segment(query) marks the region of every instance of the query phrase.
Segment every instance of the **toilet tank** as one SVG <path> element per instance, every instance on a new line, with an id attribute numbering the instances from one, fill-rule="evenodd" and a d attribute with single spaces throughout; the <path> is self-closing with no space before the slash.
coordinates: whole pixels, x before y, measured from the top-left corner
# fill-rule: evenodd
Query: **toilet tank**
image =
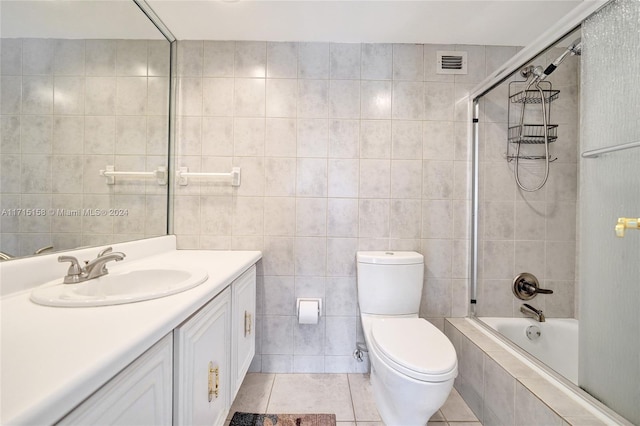
<path id="1" fill-rule="evenodd" d="M 389 315 L 417 314 L 419 310 L 423 284 L 424 262 L 423 256 L 416 252 L 371 251 L 367 252 L 357 252 L 356 258 L 357 264 L 357 282 L 359 306 L 361 313 Z"/>

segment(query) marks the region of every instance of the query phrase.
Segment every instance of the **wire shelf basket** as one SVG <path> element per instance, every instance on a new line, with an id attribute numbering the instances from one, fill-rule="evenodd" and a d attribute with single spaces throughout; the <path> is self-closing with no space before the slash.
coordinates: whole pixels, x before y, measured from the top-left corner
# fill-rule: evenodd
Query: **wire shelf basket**
<path id="1" fill-rule="evenodd" d="M 515 93 L 509 97 L 511 103 L 541 104 L 543 98 L 544 100 L 545 103 L 549 103 L 557 99 L 559 95 L 560 91 L 559 90 L 545 89 L 541 92 L 543 92 L 543 97 L 538 90 L 522 90 Z"/>
<path id="2" fill-rule="evenodd" d="M 512 143 L 533 144 L 545 144 L 544 129 L 544 125 L 538 125 L 526 124 L 522 126 L 518 125 L 509 127 L 508 141 Z M 557 138 L 557 133 L 558 125 L 554 124 L 547 125 L 548 143 L 554 142 Z"/>

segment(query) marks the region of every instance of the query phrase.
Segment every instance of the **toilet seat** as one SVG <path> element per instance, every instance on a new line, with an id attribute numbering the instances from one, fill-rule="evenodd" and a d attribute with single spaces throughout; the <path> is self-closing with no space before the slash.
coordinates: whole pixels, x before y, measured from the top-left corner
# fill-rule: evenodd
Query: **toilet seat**
<path id="1" fill-rule="evenodd" d="M 457 376 L 457 359 L 454 347 L 446 336 L 428 321 L 420 318 L 382 318 L 373 320 L 371 328 L 371 337 L 372 343 L 381 359 L 394 369 L 417 380 L 429 382 L 440 382 L 452 379 Z"/>

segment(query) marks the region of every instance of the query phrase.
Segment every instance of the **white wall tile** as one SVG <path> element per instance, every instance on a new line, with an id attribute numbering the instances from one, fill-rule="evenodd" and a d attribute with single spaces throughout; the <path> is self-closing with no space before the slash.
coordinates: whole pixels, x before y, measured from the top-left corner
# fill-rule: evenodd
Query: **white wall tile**
<path id="1" fill-rule="evenodd" d="M 359 161 L 351 159 L 330 159 L 328 162 L 328 197 L 335 197 L 354 198 L 358 196 L 360 178 L 359 173 Z"/>
<path id="2" fill-rule="evenodd" d="M 235 41 L 205 41 L 203 48 L 203 75 L 206 77 L 232 77 L 234 74 L 234 65 L 235 45 Z"/>
<path id="3" fill-rule="evenodd" d="M 301 276 L 315 276 L 324 275 L 326 268 L 326 256 L 327 242 L 325 237 L 297 237 L 295 240 L 295 274 Z"/>
<path id="4" fill-rule="evenodd" d="M 0 69 L 0 74 L 5 75 L 22 75 L 22 60 L 23 54 L 22 39 L 4 39 L 0 41 L 0 62 L 1 60 Z"/>
<path id="5" fill-rule="evenodd" d="M 3 114 L 20 114 L 22 105 L 22 77 L 18 76 L 2 76 L 0 80 L 0 93 L 1 97 L 0 102 L 0 112 Z"/>
<path id="6" fill-rule="evenodd" d="M 0 116 L 0 149 L 3 154 L 20 153 L 21 116 Z"/>
<path id="7" fill-rule="evenodd" d="M 390 168 L 391 164 L 389 160 L 365 159 L 360 161 L 360 182 L 359 193 L 360 197 L 369 198 L 388 198 L 390 195 Z"/>
<path id="8" fill-rule="evenodd" d="M 394 121 L 392 124 L 392 158 L 397 159 L 418 159 L 422 157 L 423 141 L 423 126 L 422 122 L 414 121 Z"/>
<path id="9" fill-rule="evenodd" d="M 53 78 L 49 76 L 24 76 L 22 79 L 22 105 L 21 110 L 23 114 L 49 114 L 53 113 L 54 98 L 53 83 Z"/>
<path id="10" fill-rule="evenodd" d="M 328 120 L 324 119 L 299 119 L 297 129 L 297 156 L 302 157 L 327 158 L 328 146 Z"/>
<path id="11" fill-rule="evenodd" d="M 352 44 L 342 43 L 332 43 L 330 47 L 330 75 L 332 79 L 345 79 L 360 80 L 361 49 L 361 45 L 356 43 Z"/>
<path id="12" fill-rule="evenodd" d="M 31 115 L 24 115 L 20 123 L 20 152 L 24 154 L 43 154 L 52 152 L 52 141 L 53 121 L 51 116 Z"/>
<path id="13" fill-rule="evenodd" d="M 305 79 L 325 79 L 329 78 L 330 63 L 329 56 L 330 47 L 329 43 L 316 43 L 304 42 L 298 44 L 298 77 Z"/>
<path id="14" fill-rule="evenodd" d="M 329 158 L 358 158 L 359 154 L 360 132 L 360 122 L 355 120 L 329 120 L 329 139 L 328 154 Z"/>
<path id="15" fill-rule="evenodd" d="M 421 44 L 393 44 L 393 80 L 425 81 L 424 80 L 423 47 Z"/>
<path id="16" fill-rule="evenodd" d="M 53 73 L 56 75 L 70 75 L 81 76 L 85 74 L 85 40 L 74 40 L 69 39 L 65 40 L 56 40 L 54 48 L 55 52 L 53 67 Z"/>
<path id="17" fill-rule="evenodd" d="M 147 90 L 148 82 L 146 77 L 119 77 L 116 81 L 117 88 L 116 91 L 116 115 L 145 115 L 147 103 Z M 56 78 L 56 91 L 58 83 L 59 78 Z M 56 102 L 56 109 L 58 107 Z"/>
<path id="18" fill-rule="evenodd" d="M 298 66 L 298 48 L 296 43 L 288 42 L 267 42 L 267 78 L 296 78 L 298 74 L 297 70 Z"/>
<path id="19" fill-rule="evenodd" d="M 422 162 L 419 160 L 392 160 L 391 165 L 391 198 L 410 199 L 420 198 L 422 193 Z"/>
<path id="20" fill-rule="evenodd" d="M 201 143 L 202 155 L 227 156 L 232 156 L 234 151 L 234 126 L 233 119 L 229 117 L 202 117 L 202 136 Z"/>
<path id="21" fill-rule="evenodd" d="M 265 102 L 266 98 L 265 83 L 265 79 L 236 79 L 234 86 L 234 107 L 233 111 L 236 116 L 247 117 L 261 117 L 265 116 Z"/>
<path id="22" fill-rule="evenodd" d="M 148 73 L 147 50 L 147 40 L 117 40 L 116 67 L 116 76 L 146 76 Z"/>
<path id="23" fill-rule="evenodd" d="M 297 173 L 296 194 L 299 196 L 324 197 L 327 195 L 327 161 L 323 159 L 303 158 L 298 158 L 297 163 Z"/>
<path id="24" fill-rule="evenodd" d="M 296 228 L 296 203 L 295 198 L 291 197 L 265 197 L 264 207 L 265 235 L 274 236 L 294 236 Z"/>
<path id="25" fill-rule="evenodd" d="M 392 44 L 362 44 L 362 54 L 361 75 L 363 80 L 391 80 L 393 64 Z"/>
<path id="26" fill-rule="evenodd" d="M 22 49 L 23 49 L 22 58 L 22 69 L 23 75 L 51 75 L 53 71 L 54 49 L 54 45 L 55 41 L 52 39 L 24 39 Z"/>
<path id="27" fill-rule="evenodd" d="M 360 82 L 355 80 L 331 80 L 330 84 L 329 99 L 329 118 L 335 118 L 354 119 L 360 117 Z"/>
<path id="28" fill-rule="evenodd" d="M 326 231 L 327 203 L 327 198 L 302 198 L 298 197 L 296 200 L 296 236 L 326 236 Z"/>
<path id="29" fill-rule="evenodd" d="M 420 82 L 394 81 L 393 85 L 392 104 L 392 119 L 421 120 L 424 118 L 425 103 L 424 96 L 424 83 Z"/>
<path id="30" fill-rule="evenodd" d="M 264 156 L 265 122 L 265 120 L 261 118 L 236 118 L 234 121 L 234 156 Z"/>
<path id="31" fill-rule="evenodd" d="M 237 77 L 260 77 L 264 78 L 266 75 L 266 42 L 250 41 L 237 41 L 235 44 L 234 75 Z"/>
<path id="32" fill-rule="evenodd" d="M 420 238 L 421 221 L 422 213 L 421 204 L 420 200 L 392 200 L 390 206 L 390 237 L 394 238 L 415 239 Z"/>
<path id="33" fill-rule="evenodd" d="M 296 160 L 293 158 L 281 158 L 277 157 L 269 158 L 265 158 L 265 195 L 270 196 L 294 196 L 296 192 Z"/>
<path id="34" fill-rule="evenodd" d="M 293 79 L 268 79 L 266 85 L 266 113 L 267 117 L 292 117 L 296 115 L 297 105 L 297 80 Z"/>
<path id="35" fill-rule="evenodd" d="M 298 80 L 298 91 L 297 114 L 299 118 L 324 118 L 328 117 L 328 100 L 329 82 L 326 80 Z"/>
<path id="36" fill-rule="evenodd" d="M 364 119 L 387 119 L 391 118 L 392 96 L 392 84 L 388 81 L 368 81 L 362 80 L 361 85 L 361 117 Z"/>
<path id="37" fill-rule="evenodd" d="M 296 157 L 297 138 L 296 119 L 286 119 L 266 118 L 265 150 L 265 156 Z"/>
<path id="38" fill-rule="evenodd" d="M 210 116 L 228 116 L 232 115 L 234 103 L 234 80 L 230 78 L 204 78 L 202 81 L 202 96 L 203 114 Z"/>
<path id="39" fill-rule="evenodd" d="M 327 223 L 327 235 L 334 237 L 358 237 L 358 199 L 351 199 L 329 198 L 328 202 Z"/>

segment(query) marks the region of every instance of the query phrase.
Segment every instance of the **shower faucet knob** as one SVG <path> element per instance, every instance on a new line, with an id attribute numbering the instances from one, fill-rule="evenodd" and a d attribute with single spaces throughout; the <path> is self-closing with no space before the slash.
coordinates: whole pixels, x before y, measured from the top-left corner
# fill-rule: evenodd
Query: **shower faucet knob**
<path id="1" fill-rule="evenodd" d="M 514 278 L 512 290 L 516 297 L 522 300 L 530 300 L 538 294 L 552 294 L 554 290 L 547 289 L 543 289 L 539 287 L 538 279 L 532 274 L 524 272 L 518 275 Z"/>

